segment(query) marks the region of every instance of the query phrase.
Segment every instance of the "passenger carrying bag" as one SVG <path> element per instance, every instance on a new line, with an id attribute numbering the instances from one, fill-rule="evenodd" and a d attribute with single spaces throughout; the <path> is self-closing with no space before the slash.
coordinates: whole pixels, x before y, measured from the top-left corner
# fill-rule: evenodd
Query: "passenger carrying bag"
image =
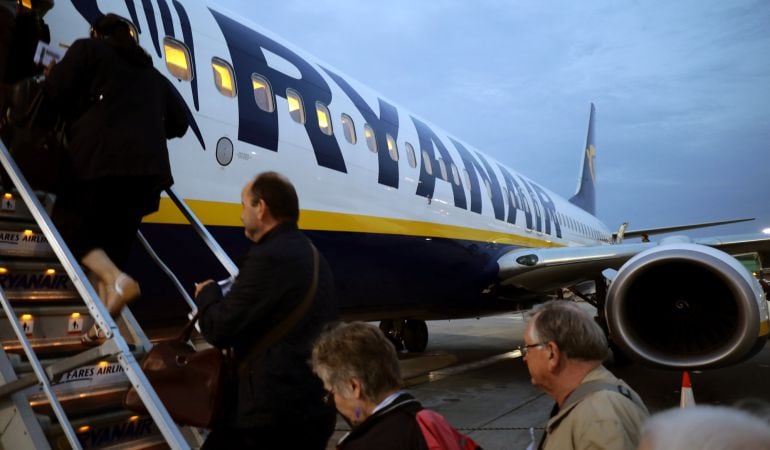
<path id="1" fill-rule="evenodd" d="M 436 412 L 428 409 L 422 409 L 416 415 L 416 419 L 419 425 L 429 450 L 481 450 L 480 446 L 468 436 L 461 433 L 451 426 L 445 419 L 445 418 Z"/>
<path id="2" fill-rule="evenodd" d="M 190 425 L 202 428 L 210 428 L 217 417 L 225 381 L 227 359 L 220 349 L 214 348 L 197 351 L 188 343 L 198 316 L 197 312 L 184 328 L 178 338 L 156 343 L 142 362 L 141 367 L 161 401 L 174 421 L 181 425 Z M 240 359 L 238 370 L 240 372 L 247 362 L 282 338 L 308 311 L 316 292 L 318 280 L 318 264 L 319 256 L 316 248 L 311 244 L 313 255 L 313 276 L 310 287 L 300 304 Z M 143 413 L 147 411 L 135 389 L 131 388 L 125 395 L 124 404 L 127 409 Z"/>
<path id="3" fill-rule="evenodd" d="M 197 318 L 197 313 L 184 328 L 177 338 L 156 343 L 141 363 L 141 367 L 162 402 L 175 422 L 179 424 L 200 427 L 208 427 L 214 421 L 221 399 L 221 383 L 223 376 L 223 366 L 224 356 L 221 350 L 214 348 L 197 351 L 188 343 Z M 125 408 L 139 412 L 146 412 L 146 408 L 133 387 L 127 393 L 124 400 Z"/>
<path id="4" fill-rule="evenodd" d="M 33 189 L 55 192 L 67 176 L 69 165 L 66 145 L 65 122 L 52 106 L 45 95 L 41 80 L 33 77 L 20 81 L 12 86 L 0 122 L 2 129 L 2 137 L 20 170 Z"/>

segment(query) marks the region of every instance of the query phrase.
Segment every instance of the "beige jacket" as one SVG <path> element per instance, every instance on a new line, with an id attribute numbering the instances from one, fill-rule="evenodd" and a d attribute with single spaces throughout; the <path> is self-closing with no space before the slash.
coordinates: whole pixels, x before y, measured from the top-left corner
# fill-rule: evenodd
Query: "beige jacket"
<path id="1" fill-rule="evenodd" d="M 617 391 L 609 390 L 603 390 L 591 393 L 576 403 L 563 409 L 550 419 L 546 427 L 546 436 L 541 448 L 545 450 L 586 449 L 625 449 L 634 450 L 639 442 L 642 424 L 648 415 L 648 411 L 639 407 L 630 399 Z M 601 365 L 587 374 L 581 384 L 598 380 L 620 385 L 633 392 L 629 386 Z"/>

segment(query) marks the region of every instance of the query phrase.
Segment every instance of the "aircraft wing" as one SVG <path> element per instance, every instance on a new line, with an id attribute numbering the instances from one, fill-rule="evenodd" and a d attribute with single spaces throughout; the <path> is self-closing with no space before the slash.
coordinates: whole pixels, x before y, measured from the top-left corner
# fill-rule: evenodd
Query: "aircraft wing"
<path id="1" fill-rule="evenodd" d="M 756 220 L 753 218 L 743 218 L 741 219 L 736 219 L 712 222 L 707 222 L 691 224 L 674 226 L 624 231 L 623 236 L 626 239 L 638 237 L 647 238 L 652 235 L 668 233 L 708 227 L 745 222 Z M 617 233 L 613 233 L 613 237 L 617 238 Z"/>
<path id="2" fill-rule="evenodd" d="M 599 277 L 604 269 L 618 269 L 629 259 L 646 250 L 665 245 L 674 246 L 683 243 L 698 244 L 719 249 L 729 254 L 735 254 L 755 252 L 770 254 L 770 236 L 758 233 L 694 239 L 679 236 L 654 242 L 611 244 L 577 247 L 543 248 L 527 248 L 517 249 L 505 254 L 498 259 L 499 276 L 504 285 L 512 285 L 535 292 L 544 292 L 572 285 Z"/>

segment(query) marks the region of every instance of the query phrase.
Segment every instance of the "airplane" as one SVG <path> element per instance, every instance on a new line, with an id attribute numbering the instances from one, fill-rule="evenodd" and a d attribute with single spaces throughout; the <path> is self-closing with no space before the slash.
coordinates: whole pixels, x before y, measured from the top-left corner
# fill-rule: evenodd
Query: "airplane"
<path id="1" fill-rule="evenodd" d="M 207 0 L 150 0 L 134 1 L 59 0 L 45 18 L 51 29 L 51 46 L 63 49 L 88 34 L 89 25 L 104 13 L 115 13 L 125 18 L 160 72 L 170 80 L 186 103 L 191 127 L 185 137 L 168 142 L 176 190 L 231 256 L 239 258 L 248 246 L 240 224 L 239 189 L 258 172 L 273 170 L 286 175 L 296 186 L 301 206 L 300 226 L 329 261 L 335 275 L 341 318 L 380 321 L 381 329 L 409 351 L 424 351 L 429 337 L 425 320 L 473 317 L 523 309 L 570 291 L 596 305 L 599 321 L 620 353 L 650 365 L 679 370 L 718 367 L 742 362 L 763 348 L 770 334 L 767 300 L 756 278 L 736 257 L 747 254 L 757 260 L 770 249 L 770 237 L 759 234 L 692 239 L 681 235 L 656 242 L 626 242 L 622 239 L 734 222 L 696 224 L 626 232 L 624 226 L 614 233 L 595 216 L 596 181 L 595 106 L 591 106 L 577 192 L 567 199 L 486 154 L 247 19 Z M 165 196 L 158 212 L 146 218 L 140 230 L 187 287 L 215 275 L 224 278 L 228 275 L 195 239 L 193 229 Z M 142 249 L 135 249 L 128 271 L 140 280 L 145 298 L 131 307 L 142 321 L 164 321 L 185 309 L 183 301 L 174 306 L 168 299 L 179 297 Z"/>

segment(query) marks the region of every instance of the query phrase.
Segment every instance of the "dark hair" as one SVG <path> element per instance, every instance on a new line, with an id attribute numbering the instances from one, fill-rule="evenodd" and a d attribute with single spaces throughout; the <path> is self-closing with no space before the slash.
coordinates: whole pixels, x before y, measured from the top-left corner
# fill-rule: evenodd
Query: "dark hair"
<path id="1" fill-rule="evenodd" d="M 299 203 L 295 188 L 287 178 L 276 172 L 263 172 L 256 176 L 251 186 L 250 191 L 252 204 L 255 205 L 261 199 L 265 201 L 274 219 L 280 222 L 290 222 L 297 223 L 299 219 Z"/>
<path id="2" fill-rule="evenodd" d="M 530 336 L 534 341 L 542 343 L 554 342 L 567 358 L 586 361 L 603 361 L 608 355 L 608 342 L 602 329 L 589 314 L 580 308 L 577 304 L 562 300 L 552 300 L 536 306 L 529 312 L 532 322 Z"/>
<path id="3" fill-rule="evenodd" d="M 136 39 L 131 35 L 131 27 L 126 19 L 113 13 L 109 13 L 97 19 L 93 25 L 91 31 L 92 38 L 98 38 L 103 39 L 125 59 L 130 62 L 137 65 L 144 66 L 152 65 L 152 59 L 138 44 Z"/>

